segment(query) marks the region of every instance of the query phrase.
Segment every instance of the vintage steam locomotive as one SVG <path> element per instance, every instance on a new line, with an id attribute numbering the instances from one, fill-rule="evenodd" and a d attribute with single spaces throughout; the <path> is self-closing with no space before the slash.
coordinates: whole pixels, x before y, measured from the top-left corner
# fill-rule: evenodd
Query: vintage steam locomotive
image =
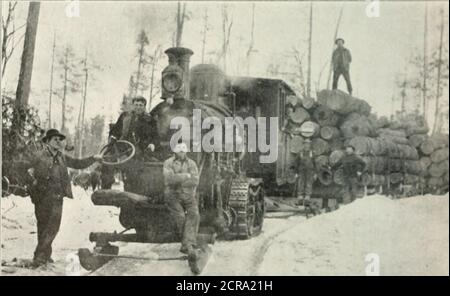
<path id="1" fill-rule="evenodd" d="M 93 253 L 86 249 L 79 249 L 80 262 L 84 268 L 92 270 L 97 268 L 118 254 L 118 248 L 109 243 L 117 241 L 152 243 L 162 243 L 179 241 L 164 203 L 163 161 L 172 154 L 170 143 L 172 137 L 177 130 L 171 129 L 172 118 L 179 117 L 190 119 L 191 126 L 194 110 L 201 110 L 202 118 L 211 117 L 218 118 L 222 124 L 227 118 L 242 117 L 274 117 L 279 121 L 275 127 L 279 129 L 282 124 L 286 96 L 294 94 L 287 84 L 280 80 L 228 77 L 215 65 L 198 65 L 189 70 L 189 60 L 193 52 L 186 48 L 171 48 L 165 51 L 169 59 L 169 65 L 162 71 L 162 97 L 164 101 L 155 107 L 150 113 L 157 121 L 160 142 L 157 160 L 149 161 L 135 161 L 131 156 L 120 162 L 121 167 L 135 170 L 136 179 L 129 183 L 124 184 L 125 191 L 105 189 L 95 191 L 92 196 L 92 201 L 96 205 L 120 206 L 120 221 L 125 230 L 120 233 L 102 233 L 94 232 L 90 234 L 90 241 L 97 243 Z M 278 160 L 272 163 L 260 163 L 259 158 L 263 153 L 235 149 L 230 152 L 190 152 L 189 157 L 195 160 L 199 168 L 200 182 L 197 189 L 201 218 L 198 240 L 200 246 L 213 243 L 216 237 L 224 239 L 247 239 L 259 234 L 263 226 L 265 210 L 265 181 L 272 182 L 286 173 Z M 285 135 L 280 133 L 277 141 L 278 159 L 286 159 Z M 199 262 L 190 262 L 191 268 L 195 273 L 200 272 L 205 260 L 200 255 Z M 105 149 L 104 155 L 111 157 L 114 149 Z M 271 127 L 269 123 L 264 132 L 269 139 Z M 242 141 L 247 142 L 249 134 L 244 132 L 241 136 Z M 136 233 L 125 233 L 133 229 Z M 116 149 L 119 153 L 125 149 Z"/>

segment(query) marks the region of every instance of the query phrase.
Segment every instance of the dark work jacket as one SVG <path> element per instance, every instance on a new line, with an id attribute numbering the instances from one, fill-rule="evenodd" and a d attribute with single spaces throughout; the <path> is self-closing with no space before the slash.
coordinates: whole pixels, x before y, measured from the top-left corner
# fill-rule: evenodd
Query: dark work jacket
<path id="1" fill-rule="evenodd" d="M 333 51 L 332 60 L 333 67 L 334 71 L 338 70 L 343 70 L 348 71 L 352 58 L 350 51 L 346 48 L 342 47 L 344 48 L 337 48 Z"/>
<path id="2" fill-rule="evenodd" d="M 157 128 L 157 122 L 149 114 L 145 113 L 138 115 L 133 112 L 123 112 L 119 117 L 116 123 L 112 127 L 110 131 L 110 136 L 114 136 L 119 140 L 125 140 L 129 141 L 135 145 L 142 151 L 146 149 L 149 144 L 154 144 L 157 151 L 159 144 L 159 136 Z M 126 134 L 123 134 L 124 124 L 125 120 L 130 120 L 128 131 Z"/>
<path id="3" fill-rule="evenodd" d="M 34 158 L 29 161 L 29 167 L 34 169 L 34 178 L 37 182 L 37 184 L 29 186 L 30 192 L 32 199 L 37 198 L 42 195 L 57 195 L 61 197 L 66 197 L 73 198 L 71 186 L 71 181 L 68 173 L 67 166 L 76 169 L 83 169 L 93 164 L 96 161 L 91 157 L 80 159 L 73 158 L 67 155 L 63 155 L 60 151 L 53 155 L 48 146 L 34 154 Z"/>
<path id="4" fill-rule="evenodd" d="M 357 172 L 362 172 L 366 169 L 366 164 L 361 158 L 354 154 L 350 154 L 352 155 L 346 155 L 339 160 L 332 168 L 334 170 L 340 168 L 342 168 L 344 175 L 345 178 L 352 178 L 357 177 Z"/>
<path id="5" fill-rule="evenodd" d="M 193 193 L 198 185 L 199 181 L 199 174 L 197 166 L 194 160 L 187 157 L 183 160 L 178 159 L 175 155 L 164 161 L 163 168 L 163 172 L 166 191 L 177 191 L 185 193 Z M 192 176 L 189 178 L 182 174 L 185 174 L 188 173 Z"/>
<path id="6" fill-rule="evenodd" d="M 312 151 L 308 151 L 302 150 L 297 154 L 297 159 L 295 164 L 295 168 L 296 172 L 304 171 L 306 170 L 311 171 L 309 170 L 314 170 L 314 164 L 313 155 Z"/>

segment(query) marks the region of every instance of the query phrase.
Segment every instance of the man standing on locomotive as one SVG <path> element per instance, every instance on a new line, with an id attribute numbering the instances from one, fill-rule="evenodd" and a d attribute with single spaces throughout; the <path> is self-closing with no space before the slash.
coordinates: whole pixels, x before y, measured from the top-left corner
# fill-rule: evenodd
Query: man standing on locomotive
<path id="1" fill-rule="evenodd" d="M 165 186 L 165 200 L 171 216 L 175 223 L 177 233 L 181 239 L 182 243 L 180 251 L 191 256 L 196 256 L 195 248 L 198 241 L 196 241 L 200 219 L 198 203 L 196 196 L 196 191 L 199 181 L 199 175 L 196 163 L 186 155 L 188 149 L 186 143 L 178 143 L 173 150 L 175 155 L 165 161 L 163 167 L 163 171 Z"/>
<path id="2" fill-rule="evenodd" d="M 27 186 L 29 190 L 31 199 L 35 207 L 35 213 L 37 221 L 37 227 L 38 243 L 34 253 L 32 266 L 37 267 L 44 264 L 53 262 L 51 257 L 52 253 L 52 243 L 56 236 L 59 230 L 61 222 L 64 197 L 73 198 L 70 180 L 67 167 L 78 169 L 86 168 L 91 165 L 96 161 L 100 161 L 102 157 L 97 155 L 83 159 L 76 159 L 62 153 L 65 136 L 55 129 L 49 129 L 42 140 L 45 145 L 44 149 L 36 153 L 30 161 L 28 171 L 30 184 Z"/>
<path id="3" fill-rule="evenodd" d="M 113 140 L 125 140 L 130 142 L 136 146 L 136 154 L 138 157 L 142 157 L 144 152 L 148 147 L 153 153 L 159 144 L 157 126 L 156 122 L 149 114 L 145 112 L 146 108 L 146 99 L 141 96 L 132 99 L 133 109 L 131 112 L 123 112 L 118 119 L 110 131 L 110 138 Z"/>
<path id="4" fill-rule="evenodd" d="M 152 152 L 159 149 L 159 134 L 157 128 L 157 124 L 155 119 L 145 112 L 146 108 L 146 100 L 143 96 L 132 98 L 133 109 L 130 113 L 126 111 L 121 114 L 115 124 L 111 127 L 109 137 L 111 142 L 119 140 L 125 140 L 130 142 L 135 145 L 136 149 L 134 160 L 141 161 L 145 159 L 145 152 L 148 148 Z M 102 168 L 102 189 L 109 189 L 114 181 L 114 169 L 110 167 L 104 166 Z M 133 180 L 137 178 L 134 174 L 135 170 L 126 170 L 125 174 L 129 177 L 126 179 Z"/>

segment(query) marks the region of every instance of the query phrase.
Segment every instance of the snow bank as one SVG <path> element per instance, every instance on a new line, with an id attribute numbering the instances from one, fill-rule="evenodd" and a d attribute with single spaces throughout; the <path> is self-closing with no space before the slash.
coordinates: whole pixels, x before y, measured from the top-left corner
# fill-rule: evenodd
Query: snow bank
<path id="1" fill-rule="evenodd" d="M 60 274 L 64 274 L 66 266 L 70 259 L 70 254 L 75 254 L 79 248 L 86 247 L 92 248 L 92 244 L 88 241 L 89 233 L 93 231 L 107 231 L 122 230 L 123 228 L 120 224 L 118 219 L 119 209 L 114 207 L 94 206 L 90 198 L 91 190 L 85 191 L 81 187 L 73 186 L 74 199 L 64 198 L 63 214 L 60 231 L 53 244 L 53 258 L 56 262 L 55 267 L 52 273 Z M 1 198 L 2 229 L 1 234 L 1 240 L 2 260 L 9 261 L 14 258 L 27 259 L 31 259 L 37 243 L 36 224 L 36 220 L 34 214 L 34 206 L 29 197 L 12 196 Z M 28 272 L 34 275 L 34 271 L 21 270 L 20 273 Z"/>
<path id="2" fill-rule="evenodd" d="M 280 235 L 268 249 L 259 270 L 260 275 L 366 275 L 365 270 L 369 263 L 366 259 L 372 260 L 369 254 L 376 254 L 379 259 L 380 275 L 449 275 L 449 201 L 447 196 L 421 196 L 397 200 L 392 200 L 382 196 L 372 196 L 357 200 L 353 203 L 342 207 L 337 211 L 328 214 L 317 216 L 295 226 L 288 231 Z"/>

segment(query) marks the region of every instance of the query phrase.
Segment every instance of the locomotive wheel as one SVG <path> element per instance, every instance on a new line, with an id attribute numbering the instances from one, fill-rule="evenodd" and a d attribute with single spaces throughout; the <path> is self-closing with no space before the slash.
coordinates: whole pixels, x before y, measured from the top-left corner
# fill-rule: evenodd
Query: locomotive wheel
<path id="1" fill-rule="evenodd" d="M 255 186 L 250 186 L 249 182 L 244 179 L 237 179 L 232 181 L 229 201 L 229 205 L 233 213 L 233 223 L 230 229 L 229 235 L 233 238 L 247 239 L 257 235 L 261 232 L 264 219 L 265 210 L 264 203 L 264 192 L 261 185 Z"/>

